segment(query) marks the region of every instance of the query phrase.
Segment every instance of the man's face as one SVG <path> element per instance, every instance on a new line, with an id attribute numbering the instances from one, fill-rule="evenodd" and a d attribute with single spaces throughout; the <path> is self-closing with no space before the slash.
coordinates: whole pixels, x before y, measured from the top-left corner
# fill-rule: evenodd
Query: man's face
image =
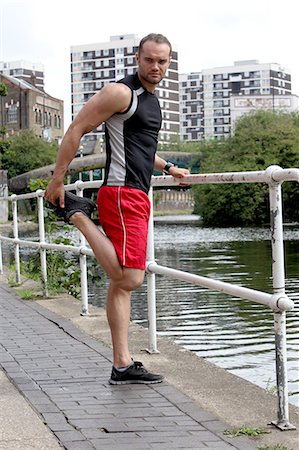
<path id="1" fill-rule="evenodd" d="M 170 63 L 170 49 L 168 45 L 164 43 L 158 44 L 152 41 L 148 41 L 144 43 L 140 54 L 136 54 L 136 58 L 138 63 L 138 73 L 141 81 L 149 90 L 154 89 L 157 84 L 162 80 Z"/>

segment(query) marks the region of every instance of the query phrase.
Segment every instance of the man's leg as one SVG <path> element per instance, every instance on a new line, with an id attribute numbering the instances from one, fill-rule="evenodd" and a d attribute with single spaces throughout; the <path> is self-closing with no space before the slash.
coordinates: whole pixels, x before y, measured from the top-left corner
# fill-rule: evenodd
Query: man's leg
<path id="1" fill-rule="evenodd" d="M 144 277 L 145 270 L 125 268 L 120 266 L 113 244 L 98 228 L 88 217 L 83 214 L 78 212 L 71 216 L 70 222 L 78 228 L 85 236 L 95 254 L 97 260 L 110 278 L 110 284 L 107 299 L 107 317 L 111 332 L 113 351 L 113 357 L 114 361 L 110 380 L 110 384 L 116 385 L 121 384 L 142 383 L 146 384 L 159 383 L 164 380 L 162 375 L 149 373 L 139 361 L 132 361 L 128 345 L 128 336 L 130 320 L 131 304 L 131 292 L 136 289 L 142 284 Z"/>
<path id="2" fill-rule="evenodd" d="M 122 268 L 119 263 L 113 244 L 111 242 L 89 218 L 80 213 L 75 213 L 71 218 L 71 223 L 77 227 L 85 236 L 95 255 L 98 262 L 110 278 L 110 285 L 108 290 L 107 303 L 107 315 L 108 321 L 111 331 L 115 367 L 123 367 L 131 364 L 131 357 L 128 346 L 128 333 L 130 320 L 131 306 L 131 292 L 136 289 L 142 284 L 144 277 L 144 270 L 126 268 Z"/>
<path id="3" fill-rule="evenodd" d="M 111 332 L 113 348 L 114 365 L 116 368 L 125 367 L 132 363 L 132 359 L 129 350 L 128 338 L 131 310 L 131 295 L 132 291 L 138 288 L 142 284 L 144 277 L 144 270 L 123 268 L 123 279 L 120 281 L 111 280 L 108 291 L 107 302 L 107 317 Z"/>

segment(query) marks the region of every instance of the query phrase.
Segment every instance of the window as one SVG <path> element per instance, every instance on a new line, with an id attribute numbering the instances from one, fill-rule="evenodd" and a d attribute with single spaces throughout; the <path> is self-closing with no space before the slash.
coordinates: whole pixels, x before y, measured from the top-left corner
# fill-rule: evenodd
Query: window
<path id="1" fill-rule="evenodd" d="M 35 121 L 37 124 L 41 124 L 42 122 L 42 117 L 41 110 L 37 109 L 35 109 Z"/>
<path id="2" fill-rule="evenodd" d="M 222 127 L 215 127 L 215 132 L 220 134 L 224 132 L 224 128 Z"/>
<path id="3" fill-rule="evenodd" d="M 8 120 L 7 118 L 8 123 L 17 123 L 18 115 L 17 106 L 15 105 L 10 105 L 8 111 Z"/>
<path id="4" fill-rule="evenodd" d="M 214 74 L 213 79 L 218 81 L 222 80 L 222 74 Z"/>
<path id="5" fill-rule="evenodd" d="M 54 125 L 55 127 L 60 129 L 61 127 L 61 117 L 56 115 L 55 113 L 54 118 Z M 81 109 L 79 108 L 77 111 L 78 111 Z"/>

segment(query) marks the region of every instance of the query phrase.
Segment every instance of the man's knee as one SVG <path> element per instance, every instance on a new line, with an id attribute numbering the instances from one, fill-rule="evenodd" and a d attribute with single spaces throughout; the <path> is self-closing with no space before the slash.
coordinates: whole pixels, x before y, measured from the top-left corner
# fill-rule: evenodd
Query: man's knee
<path id="1" fill-rule="evenodd" d="M 144 281 L 144 277 L 145 271 L 137 269 L 124 268 L 123 273 L 121 279 L 113 280 L 114 282 L 118 287 L 127 291 L 133 291 L 140 287 Z"/>

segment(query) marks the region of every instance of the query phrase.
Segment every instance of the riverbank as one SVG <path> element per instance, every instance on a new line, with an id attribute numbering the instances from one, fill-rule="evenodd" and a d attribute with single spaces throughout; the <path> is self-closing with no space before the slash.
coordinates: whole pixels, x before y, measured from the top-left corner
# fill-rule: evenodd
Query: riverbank
<path id="1" fill-rule="evenodd" d="M 296 449 L 298 443 L 299 409 L 290 404 L 290 420 L 297 427 L 297 431 L 289 431 L 283 432 L 268 424 L 277 418 L 277 398 L 265 390 L 214 365 L 175 344 L 171 339 L 164 337 L 158 337 L 158 346 L 160 353 L 151 355 L 145 351 L 148 345 L 147 336 L 147 330 L 139 325 L 132 323 L 130 329 L 130 346 L 134 358 L 142 360 L 150 369 L 164 374 L 168 383 L 176 388 L 198 404 L 200 408 L 232 427 L 240 428 L 245 426 L 249 429 L 256 427 L 266 429 L 270 433 L 262 435 L 255 440 L 257 449 L 264 445 L 265 450 L 272 450 L 273 446 L 280 444 L 284 445 L 286 449 Z M 79 302 L 68 295 L 60 295 L 57 297 L 34 300 L 42 307 L 69 321 L 79 329 L 93 338 L 102 342 L 111 349 L 110 334 L 104 309 L 90 305 L 90 316 L 80 316 L 81 307 Z M 16 295 L 20 289 L 35 290 L 37 295 L 41 296 L 41 288 L 35 281 L 23 279 L 21 286 L 13 289 Z M 2 282 L 7 282 L 7 274 L 1 277 Z"/>

